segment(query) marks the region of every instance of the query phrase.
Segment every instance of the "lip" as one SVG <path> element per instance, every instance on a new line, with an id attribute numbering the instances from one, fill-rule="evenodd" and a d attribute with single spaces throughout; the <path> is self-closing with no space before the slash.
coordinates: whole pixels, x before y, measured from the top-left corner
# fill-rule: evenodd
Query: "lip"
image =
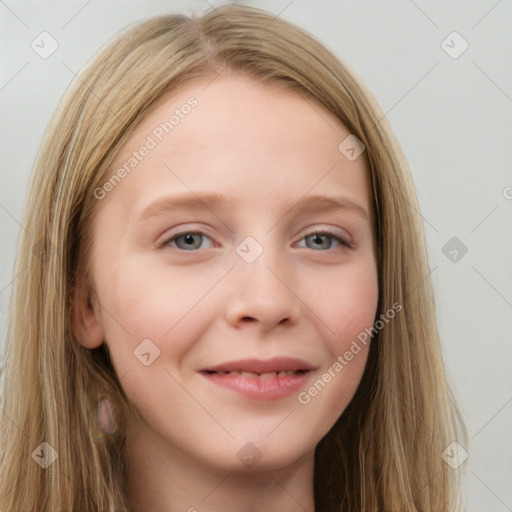
<path id="1" fill-rule="evenodd" d="M 278 357 L 268 360 L 246 359 L 224 363 L 216 366 L 206 368 L 200 371 L 201 375 L 212 383 L 231 390 L 249 398 L 264 401 L 278 400 L 286 397 L 302 388 L 315 369 L 312 365 L 300 359 L 292 357 Z M 270 373 L 289 372 L 298 372 L 297 374 L 284 374 L 271 376 Z M 238 372 L 262 374 L 268 374 L 263 376 L 250 375 L 242 375 Z"/>
<path id="2" fill-rule="evenodd" d="M 205 368 L 201 371 L 225 372 L 242 371 L 254 373 L 265 373 L 285 371 L 312 370 L 316 369 L 311 364 L 299 358 L 293 357 L 276 357 L 265 360 L 253 358 L 248 358 L 224 363 L 214 366 Z"/>

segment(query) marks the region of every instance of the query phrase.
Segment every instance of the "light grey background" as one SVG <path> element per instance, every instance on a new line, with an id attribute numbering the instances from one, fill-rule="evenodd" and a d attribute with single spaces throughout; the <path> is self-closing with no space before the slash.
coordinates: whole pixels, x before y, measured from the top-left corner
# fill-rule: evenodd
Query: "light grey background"
<path id="1" fill-rule="evenodd" d="M 456 2 L 397 0 L 387 2 L 280 0 L 244 2 L 266 9 L 309 30 L 340 57 L 360 76 L 377 98 L 405 152 L 417 188 L 428 245 L 443 348 L 450 379 L 466 415 L 470 437 L 469 457 L 465 464 L 467 508 L 472 512 L 512 512 L 512 293 L 512 171 L 512 3 L 506 0 Z M 206 1 L 93 1 L 29 2 L 0 0 L 0 102 L 1 116 L 0 217 L 1 241 L 0 262 L 0 324 L 1 344 L 5 340 L 8 305 L 12 286 L 16 243 L 28 180 L 44 128 L 69 82 L 105 42 L 124 26 L 153 15 L 174 12 L 201 12 L 210 7 Z M 44 60 L 31 47 L 31 42 L 47 30 L 60 46 L 51 56 Z M 457 58 L 450 57 L 440 44 L 453 53 L 461 50 L 463 42 L 450 34 L 456 30 L 470 46 Z M 443 254 L 443 247 L 455 236 L 460 247 L 448 246 Z M 460 242 L 469 249 L 462 257 Z"/>

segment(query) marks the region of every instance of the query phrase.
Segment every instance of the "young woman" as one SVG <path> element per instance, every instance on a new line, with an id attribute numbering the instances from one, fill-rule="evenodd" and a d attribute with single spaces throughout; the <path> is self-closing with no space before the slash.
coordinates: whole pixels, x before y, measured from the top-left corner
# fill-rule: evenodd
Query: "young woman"
<path id="1" fill-rule="evenodd" d="M 10 322 L 1 429 L 0 510 L 16 511 L 284 511 L 451 511 L 460 509 L 458 474 L 441 456 L 453 441 L 465 442 L 465 429 L 447 384 L 440 351 L 424 240 L 410 174 L 397 142 L 373 97 L 340 61 L 304 31 L 259 9 L 226 5 L 194 18 L 176 15 L 158 17 L 133 26 L 105 48 L 65 95 L 46 133 L 32 177 L 18 261 Z"/>

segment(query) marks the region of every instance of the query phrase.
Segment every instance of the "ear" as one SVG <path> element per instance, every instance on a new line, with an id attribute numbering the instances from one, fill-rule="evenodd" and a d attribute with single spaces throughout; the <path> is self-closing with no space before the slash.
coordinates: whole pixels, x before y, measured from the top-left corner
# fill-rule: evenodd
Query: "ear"
<path id="1" fill-rule="evenodd" d="M 78 284 L 73 288 L 72 326 L 73 332 L 78 341 L 85 347 L 91 349 L 99 347 L 103 342 L 105 338 L 103 328 L 100 322 L 99 317 L 97 303 L 93 299 L 92 294 L 88 287 Z"/>

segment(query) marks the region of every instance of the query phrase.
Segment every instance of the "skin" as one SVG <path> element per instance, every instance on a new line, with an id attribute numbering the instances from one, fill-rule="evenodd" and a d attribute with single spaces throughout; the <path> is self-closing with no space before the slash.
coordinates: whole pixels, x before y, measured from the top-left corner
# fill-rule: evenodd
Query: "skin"
<path id="1" fill-rule="evenodd" d="M 307 405 L 300 404 L 295 393 L 273 402 L 252 399 L 213 384 L 198 372 L 202 368 L 246 357 L 298 356 L 315 367 L 302 391 L 307 389 L 345 353 L 361 331 L 374 325 L 378 296 L 375 238 L 369 182 L 363 157 L 350 162 L 337 148 L 350 132 L 321 105 L 281 86 L 264 85 L 250 78 L 225 73 L 214 80 L 200 80 L 161 100 L 135 130 L 112 165 L 112 172 L 121 167 L 152 131 L 193 95 L 199 103 L 98 205 L 93 225 L 92 286 L 95 295 L 80 297 L 72 325 L 77 339 L 89 349 L 107 342 L 119 379 L 139 418 L 127 430 L 128 492 L 134 511 L 313 511 L 314 448 L 339 418 L 356 391 L 366 363 L 368 347 L 364 347 Z M 140 222 L 141 212 L 160 198 L 181 193 L 193 197 L 210 191 L 235 200 L 234 204 L 199 206 L 162 212 Z M 367 219 L 350 209 L 319 212 L 294 207 L 305 194 L 350 199 L 367 211 Z M 253 263 L 247 263 L 235 250 L 247 236 L 252 236 L 264 251 Z M 161 354 L 147 367 L 133 353 L 145 338 L 157 346 Z M 249 442 L 262 457 L 252 468 L 242 463 L 236 453 Z M 206 236 L 192 237 L 193 250 L 186 250 L 184 237 L 158 245 L 185 231 L 201 230 Z M 328 229 L 353 244 L 349 249 L 333 238 L 309 236 L 319 229 Z"/>

